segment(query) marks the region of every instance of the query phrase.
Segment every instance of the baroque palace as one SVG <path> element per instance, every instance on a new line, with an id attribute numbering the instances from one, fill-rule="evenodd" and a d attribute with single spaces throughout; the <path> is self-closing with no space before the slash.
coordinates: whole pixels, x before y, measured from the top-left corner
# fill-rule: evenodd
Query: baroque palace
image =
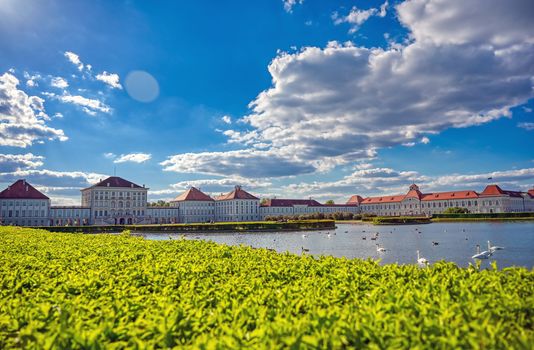
<path id="1" fill-rule="evenodd" d="M 466 208 L 470 213 L 534 212 L 534 189 L 524 192 L 503 190 L 497 185 L 488 185 L 481 193 L 471 190 L 429 193 L 422 193 L 416 184 L 412 184 L 406 194 L 364 198 L 355 194 L 344 204 L 322 204 L 312 199 L 268 199 L 260 203 L 260 199 L 237 186 L 230 192 L 213 198 L 196 188 L 192 187 L 171 201 L 169 206 L 149 206 L 147 200 L 148 188 L 116 176 L 110 177 L 82 190 L 81 206 L 52 206 L 49 198 L 23 179 L 17 181 L 0 192 L 0 224 L 7 225 L 35 226 L 145 224 L 216 222 L 234 222 L 262 220 L 269 216 L 283 216 L 322 213 L 347 212 L 355 214 L 365 213 L 384 216 L 423 215 L 428 216 L 444 212 L 447 208 L 456 207 Z"/>

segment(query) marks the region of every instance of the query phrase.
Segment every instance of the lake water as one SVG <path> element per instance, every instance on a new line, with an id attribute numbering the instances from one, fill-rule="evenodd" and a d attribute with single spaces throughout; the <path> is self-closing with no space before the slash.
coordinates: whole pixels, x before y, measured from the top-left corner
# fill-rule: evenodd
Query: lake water
<path id="1" fill-rule="evenodd" d="M 431 263 L 441 260 L 451 261 L 460 266 L 466 267 L 473 262 L 472 256 L 476 253 L 476 244 L 480 245 L 482 250 L 487 250 L 487 241 L 490 240 L 492 246 L 503 246 L 504 250 L 496 251 L 490 259 L 482 261 L 482 266 L 487 267 L 491 261 L 496 261 L 499 268 L 514 266 L 534 267 L 534 222 L 462 222 L 460 223 L 434 223 L 422 225 L 376 226 L 368 224 L 337 224 L 337 229 L 328 231 L 248 233 L 210 233 L 204 234 L 194 233 L 186 234 L 185 239 L 202 239 L 230 245 L 246 245 L 258 248 L 270 248 L 280 252 L 303 254 L 302 248 L 310 250 L 304 254 L 323 255 L 351 258 L 380 259 L 382 264 L 394 263 L 405 264 L 416 264 L 416 250 Z M 181 234 L 148 233 L 142 235 L 149 239 L 162 240 L 171 238 L 179 239 Z M 376 246 L 378 242 L 387 252 L 377 252 Z M 377 240 L 370 240 L 378 231 Z M 431 243 L 438 242 L 438 246 Z"/>

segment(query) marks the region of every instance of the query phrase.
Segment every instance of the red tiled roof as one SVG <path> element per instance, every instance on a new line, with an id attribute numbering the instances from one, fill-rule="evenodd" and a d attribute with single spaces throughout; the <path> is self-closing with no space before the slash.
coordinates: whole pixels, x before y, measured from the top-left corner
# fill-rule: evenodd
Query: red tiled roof
<path id="1" fill-rule="evenodd" d="M 405 197 L 405 195 L 396 195 L 392 196 L 374 197 L 368 197 L 363 200 L 362 204 L 377 204 L 386 203 L 401 202 Z"/>
<path id="2" fill-rule="evenodd" d="M 350 197 L 350 198 L 347 202 L 347 204 L 359 204 L 364 200 L 361 196 L 357 195 L 354 195 Z"/>
<path id="3" fill-rule="evenodd" d="M 421 200 L 423 201 L 442 200 L 468 199 L 478 198 L 478 193 L 474 191 L 452 191 L 448 192 L 441 192 L 424 194 Z"/>
<path id="4" fill-rule="evenodd" d="M 194 187 L 192 187 L 180 195 L 176 197 L 173 201 L 213 201 L 213 199 L 209 196 L 202 192 L 198 189 Z"/>
<path id="5" fill-rule="evenodd" d="M 315 200 L 293 199 L 268 199 L 265 203 L 260 206 L 267 207 L 287 207 L 297 205 L 305 205 L 313 207 L 322 206 L 320 203 Z"/>
<path id="6" fill-rule="evenodd" d="M 258 198 L 243 190 L 242 190 L 240 186 L 236 186 L 234 190 L 226 194 L 223 194 L 215 198 L 215 200 L 222 200 L 241 199 L 248 199 L 259 200 L 259 198 Z"/>
<path id="7" fill-rule="evenodd" d="M 36 189 L 27 182 L 24 179 L 18 180 L 0 193 L 0 198 L 9 199 L 50 199 L 48 197 Z"/>
<path id="8" fill-rule="evenodd" d="M 521 192 L 515 191 L 502 190 L 498 185 L 488 185 L 481 194 L 481 196 L 493 196 L 508 195 L 512 197 L 522 197 Z"/>
<path id="9" fill-rule="evenodd" d="M 112 187 L 133 188 L 144 188 L 134 183 L 124 179 L 120 177 L 113 176 L 111 177 L 106 178 L 108 179 L 103 180 L 96 184 L 88 188 L 101 187 Z"/>
<path id="10" fill-rule="evenodd" d="M 529 195 L 534 198 L 534 187 L 532 190 L 531 188 L 528 192 Z"/>
<path id="11" fill-rule="evenodd" d="M 415 189 L 411 189 L 406 195 L 405 198 L 414 198 L 421 199 L 423 195 L 420 191 Z"/>

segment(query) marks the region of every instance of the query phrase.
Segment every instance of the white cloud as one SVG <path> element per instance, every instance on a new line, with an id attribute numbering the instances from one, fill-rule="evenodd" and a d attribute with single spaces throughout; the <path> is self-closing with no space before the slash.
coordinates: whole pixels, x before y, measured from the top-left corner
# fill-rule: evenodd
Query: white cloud
<path id="1" fill-rule="evenodd" d="M 103 73 L 96 75 L 96 79 L 101 81 L 105 83 L 113 88 L 122 89 L 122 86 L 119 81 L 119 75 L 114 73 L 109 73 L 105 71 Z"/>
<path id="2" fill-rule="evenodd" d="M 11 172 L 20 170 L 24 169 L 35 168 L 42 166 L 44 157 L 40 156 L 33 155 L 31 152 L 26 154 L 0 154 L 0 173 Z"/>
<path id="3" fill-rule="evenodd" d="M 348 23 L 352 25 L 348 33 L 355 33 L 360 27 L 364 23 L 373 16 L 385 17 L 387 13 L 388 1 L 386 1 L 378 8 L 371 8 L 366 10 L 358 9 L 355 5 L 346 16 L 341 16 L 335 11 L 332 17 L 334 24 L 338 25 L 344 23 Z"/>
<path id="4" fill-rule="evenodd" d="M 34 142 L 57 139 L 64 142 L 68 139 L 62 130 L 50 127 L 45 123 L 50 119 L 46 112 L 44 106 L 44 100 L 37 96 L 29 96 L 23 91 L 18 88 L 19 80 L 13 75 L 7 72 L 0 76 L 0 146 L 26 147 L 31 146 Z"/>
<path id="5" fill-rule="evenodd" d="M 51 86 L 56 88 L 63 89 L 67 88 L 69 85 L 67 81 L 63 78 L 61 77 L 53 77 L 51 80 Z"/>
<path id="6" fill-rule="evenodd" d="M 73 64 L 77 67 L 80 72 L 83 71 L 84 67 L 84 65 L 81 61 L 78 55 L 72 52 L 68 51 L 64 53 L 64 56 Z"/>
<path id="7" fill-rule="evenodd" d="M 529 131 L 534 130 L 534 123 L 530 122 L 521 122 L 523 123 L 518 123 L 517 126 L 524 129 Z"/>
<path id="8" fill-rule="evenodd" d="M 214 152 L 188 153 L 171 156 L 166 160 L 160 163 L 164 168 L 165 171 L 172 171 L 182 173 L 201 173 L 215 175 L 236 175 L 246 177 L 259 178 L 273 176 L 285 176 L 289 174 L 311 173 L 316 169 L 311 165 L 290 160 L 271 151 L 257 150 L 252 150 L 240 150 L 225 152 Z"/>
<path id="9" fill-rule="evenodd" d="M 170 187 L 176 190 L 180 190 L 182 191 L 193 186 L 199 188 L 206 192 L 217 192 L 230 190 L 236 185 L 240 185 L 248 189 L 264 188 L 273 185 L 270 181 L 262 179 L 251 179 L 238 176 L 230 177 L 218 179 L 206 179 L 182 181 L 171 185 Z"/>
<path id="10" fill-rule="evenodd" d="M 11 172 L 0 172 L 0 182 L 7 183 L 13 182 L 21 178 L 25 179 L 33 185 L 42 186 L 62 187 L 63 188 L 74 187 L 81 188 L 89 186 L 96 183 L 107 176 L 96 173 L 89 173 L 77 171 L 69 172 L 57 171 L 44 169 L 40 170 L 34 169 L 27 169 L 25 170 L 18 170 Z"/>
<path id="11" fill-rule="evenodd" d="M 141 163 L 145 162 L 151 159 L 151 154 L 141 153 L 133 153 L 129 154 L 123 154 L 118 157 L 114 160 L 114 163 L 122 163 L 126 162 Z"/>
<path id="12" fill-rule="evenodd" d="M 108 159 L 115 159 L 116 157 L 117 156 L 113 153 L 109 152 L 108 153 L 104 153 L 104 157 Z"/>
<path id="13" fill-rule="evenodd" d="M 231 124 L 232 122 L 232 120 L 230 116 L 226 115 L 224 115 L 221 119 L 223 122 L 227 124 Z"/>
<path id="14" fill-rule="evenodd" d="M 88 98 L 78 95 L 72 95 L 65 93 L 62 95 L 58 95 L 51 93 L 42 93 L 46 96 L 50 98 L 56 99 L 64 103 L 73 104 L 80 107 L 86 113 L 92 116 L 94 116 L 99 112 L 110 114 L 112 113 L 112 109 L 107 105 L 101 101 L 97 99 L 92 99 Z"/>
<path id="15" fill-rule="evenodd" d="M 424 144 L 426 144 L 430 143 L 430 139 L 427 137 L 425 136 L 421 138 L 420 142 Z"/>
<path id="16" fill-rule="evenodd" d="M 291 13 L 293 9 L 293 7 L 297 4 L 301 4 L 305 1 L 303 0 L 282 0 L 284 4 L 284 10 L 289 13 Z"/>
<path id="17" fill-rule="evenodd" d="M 534 44 L 534 21 L 532 21 L 534 14 L 534 2 L 526 0 L 510 0 L 506 1 L 496 0 L 479 0 L 475 1 L 455 0 L 410 0 L 396 6 L 400 21 L 409 29 L 413 38 L 420 42 L 430 42 L 436 45 L 468 45 L 469 48 L 480 45 L 491 45 L 494 49 L 512 49 L 517 45 Z"/>
<path id="18" fill-rule="evenodd" d="M 336 181 L 318 182 L 304 182 L 284 186 L 277 190 L 285 195 L 299 198 L 306 197 L 330 197 L 345 200 L 353 194 L 358 194 L 364 197 L 376 195 L 392 195 L 406 193 L 411 183 L 417 183 L 423 193 L 435 191 L 462 190 L 482 191 L 488 183 L 498 183 L 506 189 L 519 189 L 526 190 L 532 187 L 530 182 L 534 179 L 534 168 L 499 171 L 475 174 L 456 174 L 437 176 L 426 176 L 414 171 L 399 171 L 389 168 L 375 168 L 356 171 Z"/>
<path id="19" fill-rule="evenodd" d="M 412 146 L 419 140 L 447 129 L 479 125 L 504 117 L 511 117 L 511 108 L 524 103 L 533 97 L 534 55 L 534 40 L 526 34 L 524 25 L 534 16 L 533 6 L 526 8 L 515 1 L 510 4 L 510 13 L 517 18 L 516 22 L 503 19 L 507 25 L 485 24 L 487 17 L 497 19 L 504 11 L 489 16 L 488 11 L 495 11 L 503 6 L 492 7 L 484 1 L 471 1 L 484 11 L 470 13 L 469 26 L 459 25 L 457 16 L 465 20 L 462 10 L 464 1 L 412 0 L 396 8 L 408 31 L 416 31 L 411 41 L 388 49 L 359 47 L 351 43 L 330 42 L 325 48 L 307 47 L 295 53 L 279 53 L 269 66 L 273 84 L 271 88 L 260 93 L 250 105 L 252 112 L 243 119 L 250 129 L 246 131 L 228 130 L 224 132 L 230 143 L 239 143 L 251 148 L 237 151 L 178 155 L 190 168 L 203 172 L 226 174 L 282 173 L 286 169 L 285 175 L 309 172 L 306 166 L 325 171 L 335 166 L 365 159 L 381 148 L 401 145 Z M 431 27 L 426 35 L 420 28 L 427 20 L 422 16 L 439 16 L 447 13 L 436 20 L 442 24 L 438 27 Z M 279 168 L 274 164 L 262 167 L 262 172 L 244 169 L 261 165 L 264 158 L 286 160 Z M 463 28 L 458 39 L 451 38 L 447 29 L 451 26 Z M 430 14 L 419 8 L 405 5 L 411 3 L 426 3 L 433 9 Z M 188 171 L 185 166 L 167 164 L 168 169 Z M 270 145 L 259 153 L 253 150 L 255 144 Z M 219 158 L 228 162 L 222 165 L 216 163 Z M 491 46 L 498 41 L 499 47 Z"/>

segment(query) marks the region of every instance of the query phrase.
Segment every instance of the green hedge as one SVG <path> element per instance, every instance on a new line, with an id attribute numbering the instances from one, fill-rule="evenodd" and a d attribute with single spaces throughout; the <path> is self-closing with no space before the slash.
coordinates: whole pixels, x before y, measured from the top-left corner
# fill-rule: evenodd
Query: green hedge
<path id="1" fill-rule="evenodd" d="M 453 214 L 433 214 L 433 218 L 517 218 L 534 217 L 534 212 L 517 212 L 513 213 L 475 213 Z"/>
<path id="2" fill-rule="evenodd" d="M 188 240 L 153 241 L 124 235 L 73 235 L 2 226 L 0 230 L 0 349 L 141 349 L 170 348 L 210 349 L 531 349 L 534 342 L 534 272 L 524 268 L 479 270 L 475 267 L 461 268 L 452 263 L 437 263 L 427 269 L 413 265 L 380 265 L 375 261 L 291 255 L 240 246 L 226 246 L 204 241 Z"/>
<path id="3" fill-rule="evenodd" d="M 133 232 L 202 232 L 225 231 L 247 231 L 294 230 L 335 229 L 335 222 L 332 220 L 296 220 L 298 221 L 278 222 L 270 222 L 266 221 L 256 222 L 231 222 L 217 223 L 171 224 L 137 225 L 118 225 L 96 226 L 63 226 L 41 227 L 39 228 L 55 232 L 86 233 L 104 233 L 121 232 L 125 230 L 129 230 Z"/>
<path id="4" fill-rule="evenodd" d="M 389 217 L 377 217 L 373 218 L 372 222 L 376 225 L 403 224 L 426 224 L 431 222 L 430 218 L 426 217 L 391 217 L 387 216 Z"/>

